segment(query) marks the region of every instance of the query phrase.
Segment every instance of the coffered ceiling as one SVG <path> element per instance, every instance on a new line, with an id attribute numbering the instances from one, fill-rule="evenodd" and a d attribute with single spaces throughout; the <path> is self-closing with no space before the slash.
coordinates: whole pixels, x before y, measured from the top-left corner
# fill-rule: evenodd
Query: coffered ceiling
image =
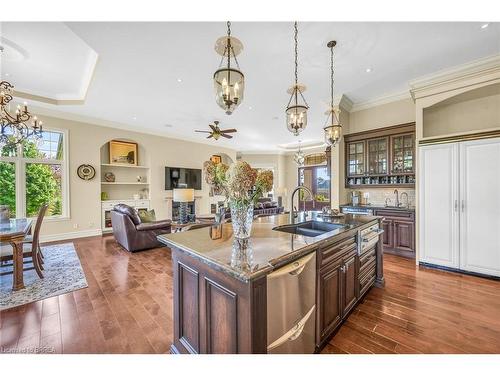
<path id="1" fill-rule="evenodd" d="M 219 139 L 220 145 L 242 151 L 275 151 L 298 140 L 286 131 L 284 110 L 289 98 L 286 90 L 293 81 L 293 23 L 233 22 L 232 31 L 245 45 L 238 61 L 246 79 L 245 100 L 232 116 L 228 116 L 215 104 L 212 76 L 220 61 L 213 47 L 216 39 L 225 34 L 225 23 L 202 22 L 162 23 L 87 22 L 83 23 L 3 23 L 0 30 L 1 44 L 5 48 L 0 67 L 2 78 L 12 81 L 34 107 L 94 119 L 102 124 L 197 141 L 214 143 L 193 130 L 206 128 L 211 121 L 219 120 L 222 128 L 235 127 L 239 131 L 232 140 Z M 408 93 L 408 81 L 444 69 L 500 53 L 500 27 L 498 23 L 450 23 L 363 23 L 359 22 L 311 23 L 299 23 L 299 80 L 308 87 L 305 96 L 310 106 L 308 127 L 300 137 L 304 143 L 321 142 L 329 93 L 329 49 L 325 46 L 329 40 L 336 39 L 336 93 L 346 95 L 355 105 L 386 96 Z"/>

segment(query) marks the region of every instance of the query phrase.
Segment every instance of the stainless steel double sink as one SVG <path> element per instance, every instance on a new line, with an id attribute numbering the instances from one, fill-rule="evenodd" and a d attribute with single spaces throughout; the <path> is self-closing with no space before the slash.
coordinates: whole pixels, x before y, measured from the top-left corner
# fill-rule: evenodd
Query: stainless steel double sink
<path id="1" fill-rule="evenodd" d="M 311 237 L 315 237 L 331 231 L 346 227 L 342 224 L 331 223 L 311 220 L 311 221 L 302 222 L 302 223 L 284 225 L 273 228 L 273 230 L 284 232 Z"/>

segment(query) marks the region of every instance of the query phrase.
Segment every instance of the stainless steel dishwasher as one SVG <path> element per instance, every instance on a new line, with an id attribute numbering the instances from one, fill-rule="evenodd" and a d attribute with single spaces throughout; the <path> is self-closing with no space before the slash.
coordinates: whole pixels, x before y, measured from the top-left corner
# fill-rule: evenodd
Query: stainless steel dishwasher
<path id="1" fill-rule="evenodd" d="M 316 253 L 314 252 L 278 269 L 267 276 L 267 351 L 271 354 L 287 353 L 304 354 L 313 353 L 315 348 L 315 313 L 316 267 Z"/>

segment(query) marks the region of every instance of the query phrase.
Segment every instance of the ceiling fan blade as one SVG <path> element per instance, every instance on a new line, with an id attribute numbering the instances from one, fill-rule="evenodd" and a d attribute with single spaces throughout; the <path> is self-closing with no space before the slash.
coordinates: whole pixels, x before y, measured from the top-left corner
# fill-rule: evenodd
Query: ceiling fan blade
<path id="1" fill-rule="evenodd" d="M 213 124 L 209 124 L 209 126 L 213 131 L 217 131 L 216 125 L 215 127 Z"/>
<path id="2" fill-rule="evenodd" d="M 221 130 L 221 133 L 233 133 L 237 132 L 237 129 L 224 129 L 226 130 Z"/>
<path id="3" fill-rule="evenodd" d="M 226 138 L 229 139 L 234 138 L 232 136 L 222 133 L 221 132 L 221 136 Z"/>
<path id="4" fill-rule="evenodd" d="M 210 131 L 196 130 L 195 131 L 195 132 L 204 133 L 212 133 Z"/>
<path id="5" fill-rule="evenodd" d="M 212 133 L 206 138 L 208 139 L 213 137 L 213 133 Z"/>

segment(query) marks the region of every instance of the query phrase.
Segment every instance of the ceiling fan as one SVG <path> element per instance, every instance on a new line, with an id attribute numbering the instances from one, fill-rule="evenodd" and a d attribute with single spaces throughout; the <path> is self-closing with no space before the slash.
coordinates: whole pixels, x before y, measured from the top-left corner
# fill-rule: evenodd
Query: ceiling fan
<path id="1" fill-rule="evenodd" d="M 195 132 L 203 133 L 207 133 L 210 135 L 206 138 L 213 138 L 217 141 L 221 136 L 225 138 L 230 139 L 232 138 L 232 136 L 227 134 L 228 133 L 234 133 L 238 131 L 235 129 L 231 129 L 221 130 L 219 127 L 219 121 L 214 121 L 214 124 L 208 124 L 212 131 L 195 130 Z"/>

